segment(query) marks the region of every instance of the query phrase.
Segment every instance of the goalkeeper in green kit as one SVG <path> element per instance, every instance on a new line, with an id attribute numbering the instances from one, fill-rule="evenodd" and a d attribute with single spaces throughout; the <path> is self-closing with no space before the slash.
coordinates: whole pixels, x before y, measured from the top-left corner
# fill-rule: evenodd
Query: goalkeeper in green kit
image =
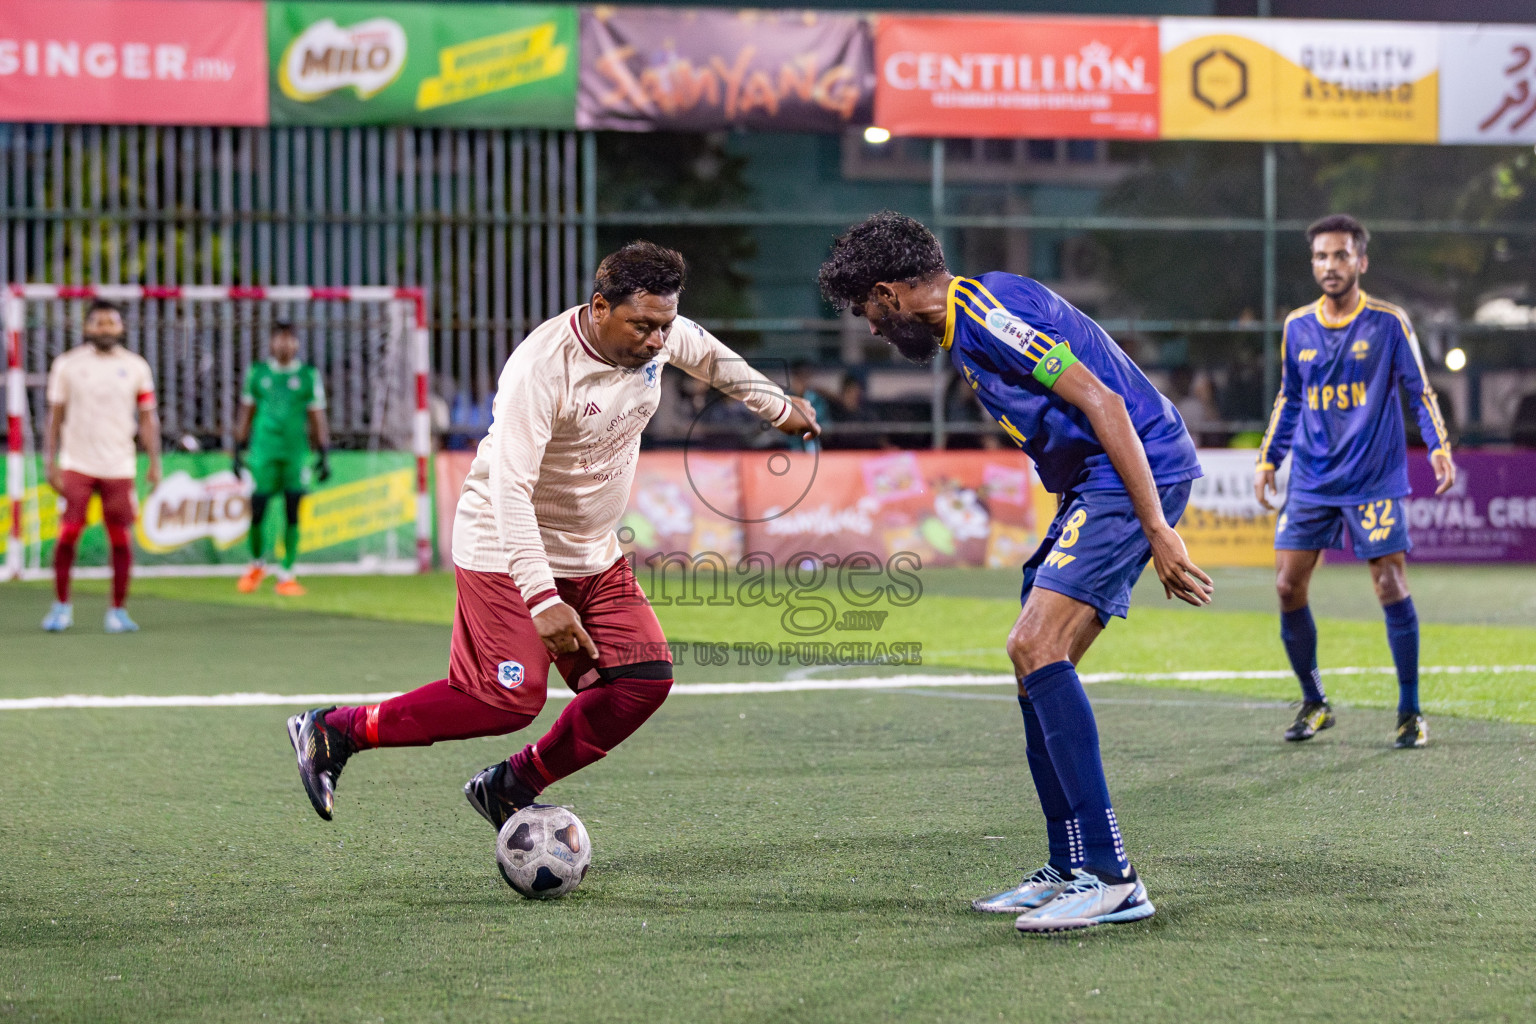
<path id="1" fill-rule="evenodd" d="M 246 376 L 235 434 L 234 472 L 239 476 L 243 467 L 249 469 L 253 482 L 249 539 L 252 563 L 237 585 L 241 593 L 255 592 L 267 574 L 265 517 L 271 500 L 282 494 L 285 514 L 284 549 L 276 592 L 284 596 L 303 596 L 305 590 L 292 573 L 299 546 L 299 509 L 311 479 L 311 438 L 315 448 L 314 477 L 322 483 L 330 477 L 327 456 L 329 442 L 324 387 L 316 368 L 298 360 L 299 343 L 292 324 L 277 321 L 272 328 L 269 360 L 252 364 Z M 248 441 L 250 452 L 241 458 Z"/>

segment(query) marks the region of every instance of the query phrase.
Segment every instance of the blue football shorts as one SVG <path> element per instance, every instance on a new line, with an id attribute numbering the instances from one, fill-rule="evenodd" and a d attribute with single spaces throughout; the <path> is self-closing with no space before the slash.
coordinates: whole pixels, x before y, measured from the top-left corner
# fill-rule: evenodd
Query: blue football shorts
<path id="1" fill-rule="evenodd" d="M 1031 590 L 1037 586 L 1081 601 L 1094 607 L 1103 626 L 1112 616 L 1127 617 L 1132 589 L 1151 557 L 1151 548 L 1126 491 L 1084 491 L 1066 495 L 1039 548 L 1023 567 L 1022 603 L 1026 603 Z M 1165 519 L 1176 526 L 1188 503 L 1193 482 L 1187 481 L 1158 488 Z"/>
<path id="2" fill-rule="evenodd" d="M 1347 527 L 1355 557 L 1366 560 L 1411 550 L 1412 546 L 1408 533 L 1406 518 L 1399 498 L 1386 498 L 1359 504 L 1342 506 L 1313 504 L 1292 497 L 1288 501 L 1277 520 L 1275 547 L 1279 550 L 1317 551 L 1324 549 L 1342 549 L 1344 533 Z"/>

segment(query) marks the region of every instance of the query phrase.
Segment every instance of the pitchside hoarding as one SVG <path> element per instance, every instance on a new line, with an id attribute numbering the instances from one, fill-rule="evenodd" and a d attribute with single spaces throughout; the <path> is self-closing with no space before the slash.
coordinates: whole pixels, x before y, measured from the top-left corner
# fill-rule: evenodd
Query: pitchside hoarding
<path id="1" fill-rule="evenodd" d="M 416 507 L 414 455 L 401 452 L 368 453 L 337 451 L 330 456 L 331 479 L 315 486 L 300 508 L 301 563 L 341 563 L 362 567 L 375 562 L 414 562 Z M 249 561 L 250 481 L 234 477 L 227 454 L 211 453 L 167 453 L 163 458 L 163 479 L 151 492 L 144 479 L 145 459 L 140 458 L 138 519 L 132 534 L 136 563 L 146 567 L 240 565 Z M 42 460 L 34 458 L 24 503 L 29 530 L 35 523 L 37 549 L 28 560 L 30 564 L 50 566 L 62 509 L 58 494 L 42 480 Z M 82 534 L 79 565 L 105 565 L 107 548 L 98 498 L 93 497 L 87 513 L 87 530 Z M 269 544 L 281 539 L 282 502 L 277 501 L 269 508 L 267 524 Z M 5 502 L 0 510 L 0 557 L 9 541 L 10 505 Z"/>
<path id="2" fill-rule="evenodd" d="M 251 0 L 205 3 L 153 0 L 126 3 L 109 0 L 5 0 L 0 5 L 0 121 L 241 126 L 267 124 L 265 5 Z"/>
<path id="3" fill-rule="evenodd" d="M 735 128 L 836 133 L 847 125 L 869 123 L 874 88 L 868 24 L 863 16 L 809 11 L 602 7 L 583 8 L 581 31 L 582 60 L 576 122 L 580 128 L 637 131 L 705 131 Z"/>
<path id="4" fill-rule="evenodd" d="M 576 8 L 562 5 L 401 4 L 393 3 L 305 2 L 267 5 L 272 124 L 319 125 L 397 124 L 492 127 L 509 126 L 572 127 L 578 53 Z"/>
<path id="5" fill-rule="evenodd" d="M 1162 138 L 1186 139 L 1401 143 L 1436 143 L 1439 133 L 1440 26 L 1389 22 L 1161 18 Z"/>
<path id="6" fill-rule="evenodd" d="M 927 137 L 1156 138 L 1158 134 L 1159 44 L 1157 22 L 1149 20 L 881 16 L 876 27 L 875 60 L 877 69 L 876 122 L 896 134 Z"/>

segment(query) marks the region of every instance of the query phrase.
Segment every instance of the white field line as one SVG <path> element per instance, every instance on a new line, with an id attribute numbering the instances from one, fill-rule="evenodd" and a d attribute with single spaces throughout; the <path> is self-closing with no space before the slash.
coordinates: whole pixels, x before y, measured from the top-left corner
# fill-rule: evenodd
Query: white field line
<path id="1" fill-rule="evenodd" d="M 315 693 L 286 695 L 260 692 L 167 696 L 125 695 L 115 696 L 85 695 L 0 699 L 0 711 L 60 709 L 289 706 L 302 707 L 376 703 L 398 695 L 392 691 L 364 693 Z M 1014 685 L 1014 677 L 1004 674 L 957 674 L 949 675 L 903 675 L 838 679 L 806 679 L 736 683 L 675 683 L 671 693 L 678 695 L 762 694 L 811 691 L 848 691 L 917 688 Z M 1085 683 L 1124 682 L 1192 682 L 1233 679 L 1289 679 L 1293 673 L 1281 670 L 1247 671 L 1210 670 L 1160 673 L 1087 673 L 1082 678 Z M 1493 665 L 1485 666 L 1422 666 L 1420 675 L 1493 674 L 1536 674 L 1536 665 Z M 1328 670 L 1324 675 L 1392 675 L 1396 671 L 1389 667 L 1342 667 Z M 573 695 L 562 687 L 550 687 L 549 699 L 565 699 Z"/>

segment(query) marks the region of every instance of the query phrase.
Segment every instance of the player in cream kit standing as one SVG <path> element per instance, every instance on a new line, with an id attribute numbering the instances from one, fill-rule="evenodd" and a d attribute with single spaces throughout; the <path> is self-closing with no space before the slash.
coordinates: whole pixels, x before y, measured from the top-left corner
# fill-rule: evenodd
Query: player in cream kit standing
<path id="1" fill-rule="evenodd" d="M 814 438 L 820 430 L 808 402 L 789 396 L 700 326 L 676 314 L 687 268 L 680 254 L 642 240 L 606 256 L 598 268 L 591 301 L 544 322 L 516 348 L 500 376 L 489 433 L 482 441 L 461 492 L 452 533 L 457 595 L 447 678 L 378 704 L 313 709 L 288 720 L 304 788 L 322 819 L 331 819 L 337 777 L 350 756 L 361 750 L 512 733 L 529 725 L 545 704 L 547 675 L 552 664 L 576 694 L 544 737 L 476 775 L 463 787 L 471 805 L 497 829 L 517 810 L 532 805 L 544 787 L 600 759 L 647 720 L 671 690 L 673 671 L 665 635 L 621 551 L 615 530 L 628 501 L 643 429 L 659 406 L 661 369 L 668 362 L 735 398 L 786 434 Z"/>
<path id="2" fill-rule="evenodd" d="M 48 482 L 64 500 L 54 558 L 56 601 L 42 622 L 43 630 L 59 633 L 74 624 L 70 597 L 71 572 L 92 492 L 99 494 L 111 554 L 112 592 L 103 625 L 107 633 L 127 633 L 139 629 L 125 611 L 132 561 L 129 532 L 136 518 L 135 480 L 137 467 L 135 433 L 140 437 L 149 458 L 147 481 L 152 489 L 161 479 L 160 433 L 151 368 L 145 359 L 123 347 L 126 330 L 120 306 L 98 299 L 87 310 L 83 332 L 85 343 L 60 354 L 51 364 L 47 384 L 48 417 L 45 439 L 45 462 Z"/>

